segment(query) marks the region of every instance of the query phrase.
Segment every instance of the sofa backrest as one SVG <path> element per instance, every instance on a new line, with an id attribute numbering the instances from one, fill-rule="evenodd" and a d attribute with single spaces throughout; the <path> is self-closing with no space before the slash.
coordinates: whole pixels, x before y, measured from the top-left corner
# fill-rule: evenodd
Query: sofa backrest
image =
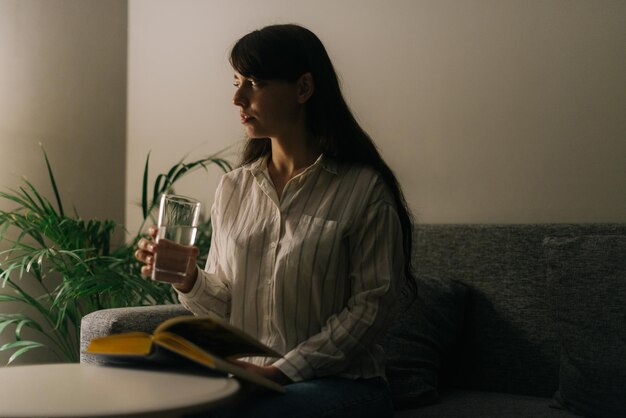
<path id="1" fill-rule="evenodd" d="M 547 295 L 546 266 L 542 245 L 545 237 L 602 234 L 626 235 L 626 224 L 575 224 L 479 225 L 458 224 L 454 225 L 417 225 L 416 232 L 415 265 L 418 273 L 457 280 L 469 287 L 469 298 L 463 333 L 456 353 L 445 362 L 453 372 L 444 379 L 445 385 L 472 389 L 551 397 L 558 386 L 559 345 L 552 321 L 551 303 Z"/>

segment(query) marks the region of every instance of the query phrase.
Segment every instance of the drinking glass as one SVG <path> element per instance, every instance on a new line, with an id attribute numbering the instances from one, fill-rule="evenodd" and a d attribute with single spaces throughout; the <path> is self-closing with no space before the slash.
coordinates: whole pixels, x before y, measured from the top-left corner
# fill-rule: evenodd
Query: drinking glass
<path id="1" fill-rule="evenodd" d="M 157 226 L 158 230 L 156 241 L 158 243 L 163 240 L 168 240 L 177 244 L 188 246 L 194 245 L 197 232 L 201 205 L 197 200 L 184 196 L 169 194 L 162 194 L 160 201 Z M 153 280 L 178 283 L 183 281 L 186 273 L 186 268 L 181 271 L 176 269 L 176 267 L 181 268 L 182 262 L 174 256 L 165 253 L 160 256 L 155 254 L 152 276 Z"/>

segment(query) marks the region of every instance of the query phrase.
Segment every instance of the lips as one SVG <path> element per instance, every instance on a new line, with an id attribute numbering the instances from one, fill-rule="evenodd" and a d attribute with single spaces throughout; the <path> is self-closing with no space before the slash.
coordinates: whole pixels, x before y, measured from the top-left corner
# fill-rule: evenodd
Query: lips
<path id="1" fill-rule="evenodd" d="M 243 113 L 240 114 L 241 122 L 244 124 L 249 122 L 253 119 L 254 119 L 253 117 L 247 114 Z"/>

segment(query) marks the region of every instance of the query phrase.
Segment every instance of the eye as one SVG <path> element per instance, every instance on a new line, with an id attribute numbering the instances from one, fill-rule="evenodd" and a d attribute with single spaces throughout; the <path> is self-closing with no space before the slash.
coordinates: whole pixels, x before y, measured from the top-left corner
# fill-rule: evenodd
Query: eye
<path id="1" fill-rule="evenodd" d="M 264 85 L 264 81 L 252 78 L 245 78 L 240 80 L 236 79 L 233 83 L 233 87 L 239 88 L 243 85 L 247 84 L 255 89 Z"/>
<path id="2" fill-rule="evenodd" d="M 247 80 L 249 81 L 251 86 L 256 88 L 261 87 L 266 83 L 262 80 L 250 78 L 250 79 Z"/>

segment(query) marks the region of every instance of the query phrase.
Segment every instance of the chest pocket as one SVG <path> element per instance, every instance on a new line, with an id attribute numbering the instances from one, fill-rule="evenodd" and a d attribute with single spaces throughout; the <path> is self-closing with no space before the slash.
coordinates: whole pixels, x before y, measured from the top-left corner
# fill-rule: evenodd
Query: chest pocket
<path id="1" fill-rule="evenodd" d="M 339 222 L 310 216 L 304 214 L 301 218 L 291 243 L 290 254 L 290 263 L 292 267 L 296 267 L 300 275 L 311 276 L 319 276 L 320 280 L 337 262 L 337 258 L 341 252 L 342 245 L 341 241 L 342 229 Z"/>

